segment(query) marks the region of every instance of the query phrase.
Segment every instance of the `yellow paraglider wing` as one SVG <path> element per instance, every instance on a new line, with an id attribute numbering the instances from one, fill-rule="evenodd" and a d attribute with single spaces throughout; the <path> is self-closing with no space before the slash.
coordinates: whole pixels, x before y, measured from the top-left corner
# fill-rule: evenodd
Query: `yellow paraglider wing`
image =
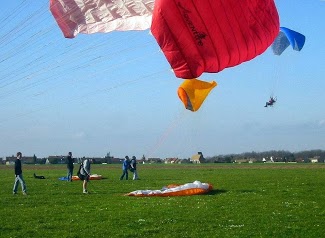
<path id="1" fill-rule="evenodd" d="M 197 79 L 186 79 L 180 86 L 178 89 L 178 95 L 180 99 L 183 103 L 186 109 L 190 110 L 194 112 L 198 110 L 201 106 L 205 99 L 213 88 L 218 85 L 215 81 L 209 82 L 202 81 Z"/>

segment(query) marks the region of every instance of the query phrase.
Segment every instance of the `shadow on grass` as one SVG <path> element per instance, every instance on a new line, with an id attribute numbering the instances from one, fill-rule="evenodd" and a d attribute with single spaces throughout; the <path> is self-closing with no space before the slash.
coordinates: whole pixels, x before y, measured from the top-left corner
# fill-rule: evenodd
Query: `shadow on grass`
<path id="1" fill-rule="evenodd" d="M 216 189 L 212 190 L 209 192 L 205 194 L 202 195 L 216 195 L 228 192 L 227 190 L 221 189 Z"/>
<path id="2" fill-rule="evenodd" d="M 216 195 L 226 193 L 228 192 L 228 190 L 220 189 L 215 189 L 213 190 L 212 190 L 209 192 L 205 194 L 201 194 L 204 195 Z M 251 193 L 257 193 L 257 191 L 255 190 L 247 190 L 243 189 L 245 190 L 237 190 L 236 192 L 244 194 Z"/>
<path id="3" fill-rule="evenodd" d="M 243 189 L 245 190 L 238 190 L 239 193 L 255 193 L 258 191 L 256 190 L 249 190 Z"/>

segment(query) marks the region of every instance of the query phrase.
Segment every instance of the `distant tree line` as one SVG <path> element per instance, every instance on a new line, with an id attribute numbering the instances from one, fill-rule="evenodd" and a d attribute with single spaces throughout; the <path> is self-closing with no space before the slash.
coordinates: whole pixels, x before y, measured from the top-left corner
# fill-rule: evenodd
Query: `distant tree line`
<path id="1" fill-rule="evenodd" d="M 312 162 L 312 160 L 323 163 L 325 162 L 325 150 L 309 150 L 297 152 L 293 152 L 281 150 L 282 151 L 270 150 L 272 151 L 258 152 L 247 152 L 239 154 L 235 154 L 219 155 L 204 158 L 203 163 L 239 163 L 252 162 L 256 163 L 271 162 L 292 162 L 307 163 Z M 34 155 L 29 157 L 23 157 L 23 163 L 30 164 L 43 164 L 47 163 L 54 164 L 66 164 L 66 156 L 50 156 L 46 158 L 38 158 Z M 169 160 L 173 159 L 175 163 L 180 163 L 179 161 L 191 163 L 191 158 L 186 159 L 170 158 L 163 159 L 157 158 L 152 158 L 146 159 L 143 155 L 139 162 L 154 163 L 163 163 Z M 124 159 L 115 158 L 108 153 L 105 157 L 100 158 L 90 157 L 86 157 L 92 159 L 94 163 L 98 163 L 99 164 L 104 163 L 111 164 L 120 163 Z M 0 160 L 3 164 L 7 162 L 15 163 L 14 162 L 16 158 L 13 154 L 11 157 L 8 157 L 4 160 Z M 80 163 L 85 157 L 81 158 L 75 158 L 75 163 Z"/>
<path id="2" fill-rule="evenodd" d="M 270 161 L 272 156 L 273 162 L 304 162 L 306 163 L 311 162 L 312 159 L 317 159 L 319 163 L 325 161 L 325 150 L 310 150 L 297 152 L 293 152 L 281 150 L 282 151 L 270 150 L 272 151 L 258 152 L 247 152 L 239 154 L 218 155 L 216 156 L 206 158 L 206 162 L 215 163 L 231 163 L 241 161 L 246 161 L 261 162 Z"/>

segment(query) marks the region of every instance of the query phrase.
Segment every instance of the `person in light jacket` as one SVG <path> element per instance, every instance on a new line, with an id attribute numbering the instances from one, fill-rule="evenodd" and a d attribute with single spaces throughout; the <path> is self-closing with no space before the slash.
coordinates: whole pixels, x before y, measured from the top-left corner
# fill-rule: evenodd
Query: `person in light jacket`
<path id="1" fill-rule="evenodd" d="M 87 185 L 88 187 L 88 182 L 90 178 L 91 172 L 90 173 L 90 168 L 91 160 L 89 159 L 85 159 L 83 162 L 82 169 L 81 167 L 80 174 L 81 174 L 83 179 L 82 178 L 83 182 L 83 192 L 84 194 L 88 194 Z"/>

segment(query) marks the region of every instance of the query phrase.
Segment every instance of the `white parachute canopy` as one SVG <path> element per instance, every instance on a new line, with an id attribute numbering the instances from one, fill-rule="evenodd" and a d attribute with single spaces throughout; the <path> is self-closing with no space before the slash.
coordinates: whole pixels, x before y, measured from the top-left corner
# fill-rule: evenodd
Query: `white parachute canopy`
<path id="1" fill-rule="evenodd" d="M 50 9 L 53 15 L 66 38 L 74 38 L 79 33 L 90 34 L 98 32 L 110 32 L 116 30 L 122 31 L 135 30 L 144 30 L 149 29 L 151 25 L 152 13 L 154 5 L 154 0 L 50 0 Z"/>

